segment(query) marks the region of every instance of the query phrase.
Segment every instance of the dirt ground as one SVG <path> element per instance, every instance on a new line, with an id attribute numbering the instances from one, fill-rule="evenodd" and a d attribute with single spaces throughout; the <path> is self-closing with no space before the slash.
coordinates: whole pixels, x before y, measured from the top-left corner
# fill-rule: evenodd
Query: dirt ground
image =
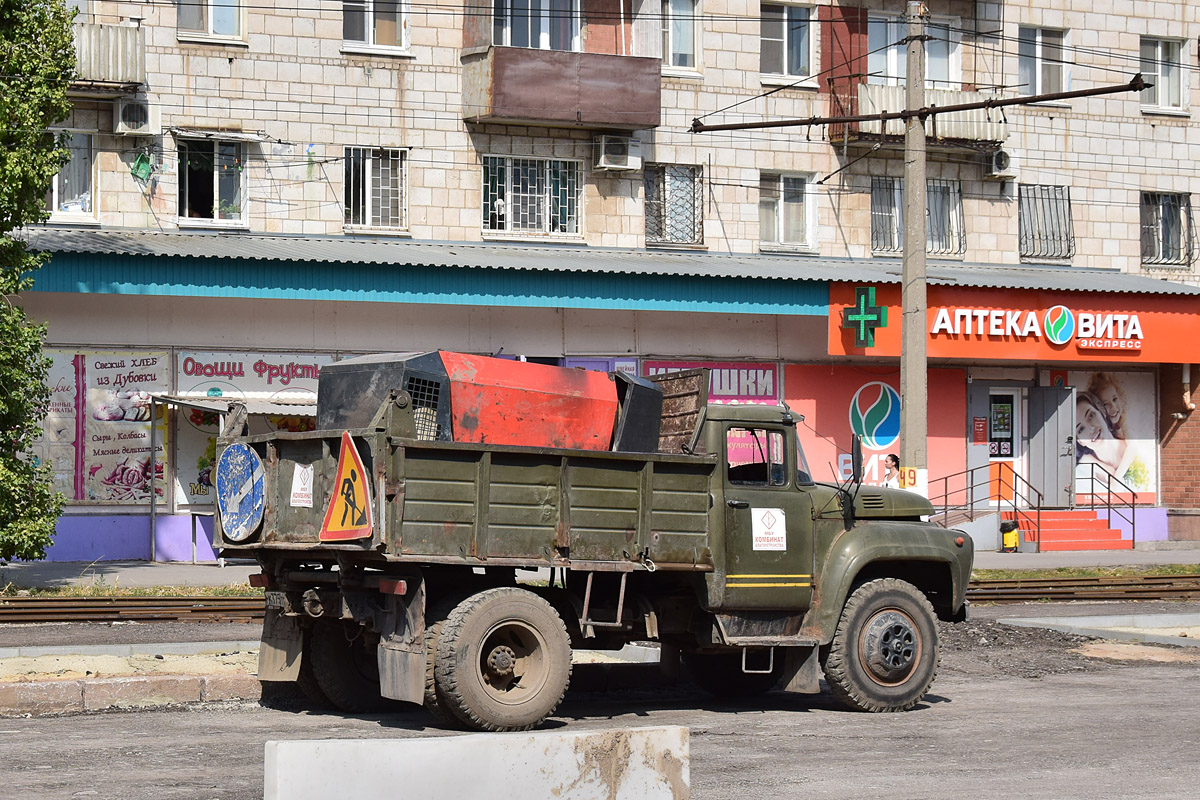
<path id="1" fill-rule="evenodd" d="M 971 621 L 957 624 L 939 623 L 942 658 L 940 674 L 979 678 L 1032 678 L 1098 670 L 1114 664 L 1133 662 L 1180 663 L 1200 661 L 1200 648 L 1111 642 L 1044 629 L 1004 625 L 997 620 L 1006 617 L 1031 616 L 1029 607 L 993 606 L 977 609 Z M 0 682 L 168 674 L 255 674 L 257 667 L 257 652 L 244 650 L 216 651 L 192 655 L 78 656 L 54 655 L 0 659 Z M 200 627 L 191 629 L 176 627 L 156 632 L 176 640 L 205 639 L 209 634 Z M 104 641 L 112 636 L 95 627 L 85 631 L 75 631 L 79 638 Z M 577 653 L 576 663 L 600 663 L 613 661 L 604 654 Z M 1184 606 L 1160 604 L 1152 608 L 1135 607 L 1138 614 L 1153 611 L 1184 613 Z M 69 639 L 70 630 L 40 631 L 34 639 L 53 638 L 58 643 Z M 1056 608 L 1069 613 L 1090 608 L 1043 604 L 1033 609 L 1035 616 Z M 149 630 L 120 630 L 120 638 L 136 638 L 146 642 Z M 1124 603 L 1119 609 L 1101 605 L 1099 613 L 1134 613 Z M 251 638 L 258 632 L 253 627 L 243 626 L 235 631 L 243 638 Z"/>

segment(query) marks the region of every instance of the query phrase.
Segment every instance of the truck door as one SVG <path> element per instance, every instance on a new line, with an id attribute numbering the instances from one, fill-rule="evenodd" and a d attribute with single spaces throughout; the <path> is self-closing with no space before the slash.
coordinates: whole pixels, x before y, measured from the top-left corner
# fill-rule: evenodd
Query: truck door
<path id="1" fill-rule="evenodd" d="M 725 607 L 745 609 L 806 609 L 811 602 L 813 563 L 811 501 L 807 492 L 797 490 L 794 464 L 795 450 L 787 446 L 788 438 L 786 429 L 766 426 L 732 425 L 726 429 L 724 465 L 725 475 L 725 555 L 726 577 Z"/>

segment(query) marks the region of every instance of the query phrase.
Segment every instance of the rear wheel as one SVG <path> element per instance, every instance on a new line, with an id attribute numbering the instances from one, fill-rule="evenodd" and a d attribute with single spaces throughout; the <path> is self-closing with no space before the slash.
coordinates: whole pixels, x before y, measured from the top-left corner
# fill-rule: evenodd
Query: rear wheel
<path id="1" fill-rule="evenodd" d="M 693 680 L 705 691 L 717 697 L 730 699 L 758 696 L 771 690 L 780 680 L 783 667 L 782 651 L 777 651 L 774 658 L 773 667 L 770 672 L 743 672 L 742 652 L 738 651 L 731 653 L 706 653 L 684 652 L 683 660 Z M 750 663 L 752 670 L 756 665 L 757 655 Z M 768 666 L 764 656 L 763 667 Z"/>
<path id="2" fill-rule="evenodd" d="M 310 634 L 311 641 L 310 652 L 314 682 L 333 705 L 344 711 L 352 713 L 372 713 L 399 710 L 398 703 L 381 695 L 375 642 L 368 641 L 366 630 L 356 623 L 339 620 L 335 621 L 321 620 L 314 625 Z"/>
<path id="3" fill-rule="evenodd" d="M 453 610 L 442 625 L 438 639 L 435 678 L 438 701 L 469 729 L 492 731 L 530 730 L 553 712 L 565 694 L 571 671 L 571 652 L 569 638 L 564 623 L 552 606 L 540 596 L 515 586 L 488 589 L 463 601 Z"/>
<path id="4" fill-rule="evenodd" d="M 322 710 L 331 710 L 335 707 L 318 683 L 314 673 L 312 664 L 313 660 L 311 649 L 311 633 L 306 636 L 299 669 L 296 681 L 296 685 L 315 708 Z"/>
<path id="5" fill-rule="evenodd" d="M 913 585 L 898 579 L 887 578 L 871 581 L 860 586 L 847 601 L 825 659 L 825 677 L 836 699 L 850 709 L 875 712 L 893 712 L 911 709 L 924 697 L 936 675 L 939 659 L 939 649 L 934 612 L 927 598 Z"/>

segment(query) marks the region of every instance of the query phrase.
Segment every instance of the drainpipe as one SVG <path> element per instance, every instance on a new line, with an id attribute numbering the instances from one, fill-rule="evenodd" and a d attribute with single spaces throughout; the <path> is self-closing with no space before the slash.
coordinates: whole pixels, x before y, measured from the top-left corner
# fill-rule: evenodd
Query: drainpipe
<path id="1" fill-rule="evenodd" d="M 1191 397 L 1191 373 L 1190 364 L 1182 364 L 1182 395 L 1183 405 L 1186 412 L 1190 412 L 1195 410 L 1196 406 Z"/>

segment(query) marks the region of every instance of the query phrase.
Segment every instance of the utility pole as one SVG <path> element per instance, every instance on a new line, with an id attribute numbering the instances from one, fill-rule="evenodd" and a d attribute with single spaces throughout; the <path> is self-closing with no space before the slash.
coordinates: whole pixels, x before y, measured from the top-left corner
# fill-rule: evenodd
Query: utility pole
<path id="1" fill-rule="evenodd" d="M 903 186 L 904 204 L 904 229 L 902 283 L 902 334 L 900 380 L 900 433 L 901 467 L 917 469 L 917 489 L 926 489 L 928 478 L 927 449 L 928 417 L 928 388 L 926 334 L 926 225 L 927 207 L 926 184 L 926 141 L 923 116 L 910 116 L 905 121 Z M 907 0 L 907 33 L 906 109 L 925 109 L 925 20 L 927 9 L 921 0 Z"/>

